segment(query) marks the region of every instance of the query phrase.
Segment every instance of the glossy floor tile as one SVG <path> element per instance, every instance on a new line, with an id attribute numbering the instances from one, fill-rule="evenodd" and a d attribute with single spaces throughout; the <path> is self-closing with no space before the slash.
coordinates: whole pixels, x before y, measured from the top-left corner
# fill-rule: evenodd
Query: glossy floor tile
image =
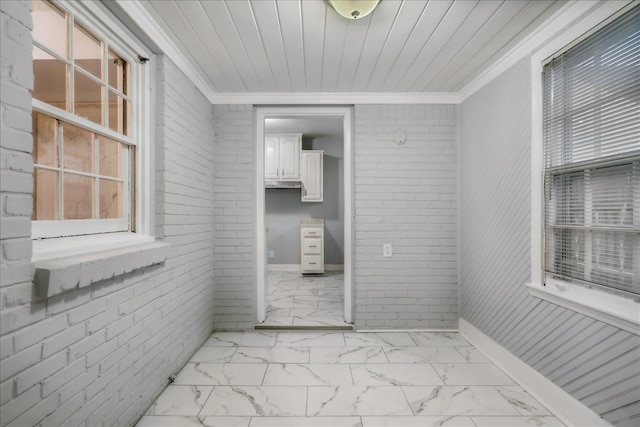
<path id="1" fill-rule="evenodd" d="M 266 320 L 261 325 L 262 327 L 273 326 L 282 327 L 286 326 L 305 327 L 351 327 L 344 320 L 343 316 L 344 282 L 344 275 L 342 271 L 328 271 L 321 275 L 303 275 L 299 272 L 270 270 L 268 274 Z"/>
<path id="2" fill-rule="evenodd" d="M 137 423 L 139 427 L 160 426 L 254 427 L 297 426 L 301 427 L 464 426 L 563 426 L 561 422 L 458 333 L 413 332 L 359 333 L 348 331 L 256 331 L 214 333 L 196 353 Z"/>

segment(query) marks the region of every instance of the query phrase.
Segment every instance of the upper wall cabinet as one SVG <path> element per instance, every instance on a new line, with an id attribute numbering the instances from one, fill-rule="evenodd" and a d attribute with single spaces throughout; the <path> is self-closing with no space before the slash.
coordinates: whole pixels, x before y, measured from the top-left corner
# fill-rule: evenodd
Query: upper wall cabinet
<path id="1" fill-rule="evenodd" d="M 303 150 L 301 153 L 301 182 L 302 186 L 301 199 L 302 202 L 323 202 L 323 150 Z"/>
<path id="2" fill-rule="evenodd" d="M 290 134 L 286 135 L 265 135 L 265 180 L 290 181 L 296 181 L 300 180 L 300 158 L 302 134 Z"/>

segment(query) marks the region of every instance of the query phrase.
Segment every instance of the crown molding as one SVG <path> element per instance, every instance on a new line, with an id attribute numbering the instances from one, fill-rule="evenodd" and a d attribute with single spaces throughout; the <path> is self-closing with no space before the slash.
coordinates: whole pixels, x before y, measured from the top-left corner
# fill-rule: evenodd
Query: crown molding
<path id="1" fill-rule="evenodd" d="M 160 50 L 173 61 L 176 65 L 209 101 L 214 103 L 215 93 L 209 80 L 203 75 L 201 71 L 194 67 L 193 63 L 172 40 L 169 36 L 158 24 L 145 8 L 138 1 L 122 0 L 115 0 L 116 4 L 137 23 L 141 30 L 145 32 L 157 45 Z"/>
<path id="2" fill-rule="evenodd" d="M 265 92 L 243 93 L 217 93 L 211 82 L 193 63 L 174 42 L 171 38 L 139 2 L 127 0 L 115 0 L 118 6 L 136 22 L 140 27 L 157 45 L 159 49 L 173 61 L 212 104 L 252 104 L 275 105 L 300 104 L 315 105 L 375 104 L 459 104 L 496 78 L 520 60 L 531 55 L 547 43 L 552 42 L 555 36 L 580 18 L 587 18 L 584 25 L 578 25 L 581 29 L 586 25 L 595 25 L 631 2 L 633 0 L 590 1 L 571 0 L 533 32 L 466 85 L 458 92 L 414 92 L 400 93 L 378 92 L 293 92 L 283 93 Z M 585 28 L 577 37 L 589 28 Z"/>
<path id="3" fill-rule="evenodd" d="M 526 57 L 530 56 L 546 44 L 556 38 L 557 34 L 565 30 L 580 18 L 588 18 L 578 26 L 573 26 L 575 37 L 578 37 L 592 27 L 596 25 L 631 2 L 631 0 L 597 1 L 588 1 L 572 0 L 555 13 L 533 32 L 496 61 L 487 69 L 463 87 L 458 93 L 459 101 L 462 102 L 493 80 L 516 63 Z"/>
<path id="4" fill-rule="evenodd" d="M 440 93 L 412 93 L 348 92 L 291 92 L 289 93 L 216 93 L 213 102 L 215 104 L 242 104 L 285 105 L 289 104 L 326 105 L 366 104 L 459 104 L 459 97 L 457 93 L 444 92 Z"/>
<path id="5" fill-rule="evenodd" d="M 363 92 L 359 93 L 339 92 L 309 92 L 269 93 L 265 92 L 249 93 L 217 93 L 211 83 L 174 42 L 171 38 L 139 2 L 127 0 L 115 0 L 118 6 L 132 19 L 136 22 L 143 32 L 156 43 L 159 49 L 173 61 L 212 104 L 254 104 L 275 105 L 298 104 L 321 105 L 369 104 L 459 104 L 459 97 L 457 93 L 444 92 L 440 93 L 389 93 Z"/>

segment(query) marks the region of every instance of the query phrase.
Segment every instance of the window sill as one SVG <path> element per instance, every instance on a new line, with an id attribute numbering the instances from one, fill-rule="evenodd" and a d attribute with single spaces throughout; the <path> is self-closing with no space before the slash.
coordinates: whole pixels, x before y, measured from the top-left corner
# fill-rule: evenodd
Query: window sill
<path id="1" fill-rule="evenodd" d="M 640 336 L 640 304 L 632 299 L 598 290 L 558 280 L 549 280 L 546 286 L 529 283 L 527 285 L 530 295 L 553 303 L 635 334 Z"/>
<path id="2" fill-rule="evenodd" d="M 35 267 L 35 274 L 34 281 L 37 298 L 48 298 L 72 290 L 86 287 L 96 282 L 125 274 L 145 267 L 165 263 L 170 244 L 154 240 L 150 237 L 140 237 L 127 233 L 117 233 L 117 235 L 89 236 L 84 236 L 53 241 L 34 241 L 34 253 L 33 260 Z M 91 240 L 91 245 L 81 245 Z M 90 236 L 90 240 L 84 239 Z"/>

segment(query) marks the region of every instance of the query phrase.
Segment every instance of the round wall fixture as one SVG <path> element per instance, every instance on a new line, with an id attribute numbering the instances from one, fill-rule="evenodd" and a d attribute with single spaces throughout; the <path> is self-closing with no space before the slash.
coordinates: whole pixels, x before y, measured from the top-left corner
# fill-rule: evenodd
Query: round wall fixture
<path id="1" fill-rule="evenodd" d="M 395 139 L 396 145 L 404 145 L 407 139 L 407 135 L 405 130 L 399 129 L 397 132 L 396 141 Z"/>

